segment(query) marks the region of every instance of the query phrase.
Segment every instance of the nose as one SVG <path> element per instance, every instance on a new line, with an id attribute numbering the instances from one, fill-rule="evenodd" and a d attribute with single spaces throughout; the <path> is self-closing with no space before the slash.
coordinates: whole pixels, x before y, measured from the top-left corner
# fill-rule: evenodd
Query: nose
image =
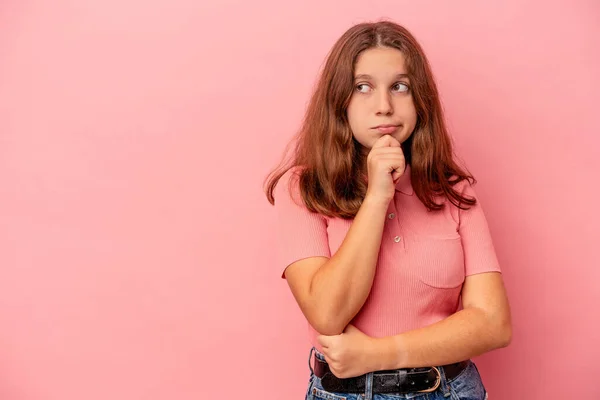
<path id="1" fill-rule="evenodd" d="M 376 95 L 376 109 L 377 115 L 391 115 L 393 112 L 393 108 L 391 100 L 390 95 L 387 91 L 382 91 Z"/>

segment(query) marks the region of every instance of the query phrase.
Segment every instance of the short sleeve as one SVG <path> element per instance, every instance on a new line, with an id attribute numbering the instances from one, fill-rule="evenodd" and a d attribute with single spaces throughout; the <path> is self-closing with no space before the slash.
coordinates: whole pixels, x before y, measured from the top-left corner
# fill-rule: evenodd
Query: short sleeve
<path id="1" fill-rule="evenodd" d="M 471 198 L 477 198 L 477 204 L 466 210 L 459 209 L 459 233 L 461 237 L 463 247 L 465 267 L 465 275 L 467 276 L 484 272 L 501 271 L 486 218 L 482 207 L 471 184 L 465 180 L 465 185 L 462 195 Z"/>
<path id="2" fill-rule="evenodd" d="M 285 279 L 285 269 L 294 262 L 305 258 L 317 256 L 331 257 L 328 239 L 326 218 L 322 215 L 308 210 L 304 204 L 300 193 L 297 175 L 293 167 L 283 175 L 275 187 L 274 194 L 275 202 L 274 207 L 276 211 L 276 227 L 277 259 L 282 271 L 281 277 Z"/>

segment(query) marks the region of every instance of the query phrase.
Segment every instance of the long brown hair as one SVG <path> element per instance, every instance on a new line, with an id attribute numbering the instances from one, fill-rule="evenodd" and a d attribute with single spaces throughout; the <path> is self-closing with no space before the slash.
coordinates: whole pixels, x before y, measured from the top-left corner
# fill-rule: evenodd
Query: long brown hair
<path id="1" fill-rule="evenodd" d="M 438 92 L 430 66 L 422 48 L 414 37 L 406 28 L 389 21 L 357 24 L 345 32 L 331 49 L 307 109 L 302 126 L 296 137 L 295 148 L 292 159 L 272 171 L 265 181 L 265 192 L 270 203 L 274 205 L 273 191 L 280 178 L 291 168 L 300 167 L 299 186 L 304 203 L 309 210 L 332 217 L 353 218 L 357 213 L 366 194 L 367 184 L 363 176 L 365 157 L 361 154 L 360 145 L 352 135 L 346 113 L 354 88 L 354 68 L 359 54 L 364 50 L 375 47 L 391 47 L 399 50 L 405 55 L 407 71 L 412 85 L 413 99 L 417 113 L 417 122 L 413 133 L 402 145 L 406 160 L 411 166 L 411 179 L 415 194 L 429 210 L 441 210 L 445 205 L 436 203 L 436 196 L 444 196 L 454 205 L 463 209 L 476 203 L 474 198 L 463 197 L 453 186 L 467 178 L 473 185 L 476 181 L 473 176 L 463 171 L 454 160 L 451 140 L 445 122 Z"/>

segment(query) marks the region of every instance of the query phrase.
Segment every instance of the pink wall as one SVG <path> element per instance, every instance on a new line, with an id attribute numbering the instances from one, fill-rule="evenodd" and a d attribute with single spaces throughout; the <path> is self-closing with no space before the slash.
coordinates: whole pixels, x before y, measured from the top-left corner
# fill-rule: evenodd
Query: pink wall
<path id="1" fill-rule="evenodd" d="M 272 224 L 275 216 L 261 191 L 262 180 L 297 127 L 321 61 L 337 37 L 353 23 L 385 16 L 404 24 L 419 37 L 433 63 L 458 151 L 477 178 L 502 266 L 514 313 L 514 344 L 477 359 L 492 399 L 568 399 L 600 397 L 595 368 L 600 357 L 598 340 L 600 289 L 598 185 L 600 166 L 599 82 L 600 8 L 597 1 L 505 2 L 388 1 L 300 2 L 222 0 L 210 2 L 187 0 L 122 1 L 6 0 L 0 4 L 0 393 L 2 400 L 139 399 L 231 399 L 242 394 L 245 399 L 302 399 L 308 375 L 306 325 L 274 261 Z"/>

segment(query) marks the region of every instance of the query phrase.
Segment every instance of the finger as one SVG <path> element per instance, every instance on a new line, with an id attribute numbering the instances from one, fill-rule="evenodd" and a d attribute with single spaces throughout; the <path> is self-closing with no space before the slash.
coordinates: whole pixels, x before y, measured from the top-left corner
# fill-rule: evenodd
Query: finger
<path id="1" fill-rule="evenodd" d="M 330 354 L 329 353 L 328 349 L 323 347 L 320 351 L 321 354 L 326 357 Z"/>
<path id="2" fill-rule="evenodd" d="M 396 139 L 392 136 L 388 136 L 390 137 L 390 147 L 401 147 L 401 143 Z"/>
<path id="3" fill-rule="evenodd" d="M 399 178 L 405 173 L 406 167 L 405 165 L 403 165 L 396 167 L 392 172 L 392 177 L 393 179 L 397 179 Z"/>
<path id="4" fill-rule="evenodd" d="M 335 360 L 331 355 L 330 353 L 325 354 L 324 352 L 323 354 L 325 358 L 325 359 L 330 366 L 330 367 L 334 365 L 335 364 Z"/>
<path id="5" fill-rule="evenodd" d="M 391 158 L 386 158 L 378 160 L 379 162 L 379 167 L 385 170 L 390 173 L 395 173 L 403 174 L 406 168 L 406 160 L 402 157 L 389 157 Z"/>
<path id="6" fill-rule="evenodd" d="M 325 359 L 329 366 L 329 368 L 332 374 L 337 377 L 340 378 L 342 377 L 341 371 L 337 369 L 336 363 L 332 358 L 326 357 Z"/>
<path id="7" fill-rule="evenodd" d="M 384 135 L 378 139 L 377 140 L 373 145 L 372 148 L 393 147 L 400 147 L 400 144 L 396 139 L 389 135 Z"/>
<path id="8" fill-rule="evenodd" d="M 329 346 L 330 340 L 328 336 L 324 335 L 318 335 L 317 339 L 320 345 L 324 348 L 328 348 Z"/>
<path id="9" fill-rule="evenodd" d="M 406 160 L 404 156 L 399 154 L 393 154 L 391 155 L 381 155 L 377 157 L 376 161 L 380 164 L 386 165 L 387 164 L 393 165 L 395 167 L 400 167 L 399 163 L 404 164 Z"/>
<path id="10" fill-rule="evenodd" d="M 374 150 L 372 150 L 372 154 L 375 155 L 379 156 L 384 155 L 404 155 L 404 150 L 403 152 L 402 147 L 381 147 L 377 148 L 374 148 Z"/>

